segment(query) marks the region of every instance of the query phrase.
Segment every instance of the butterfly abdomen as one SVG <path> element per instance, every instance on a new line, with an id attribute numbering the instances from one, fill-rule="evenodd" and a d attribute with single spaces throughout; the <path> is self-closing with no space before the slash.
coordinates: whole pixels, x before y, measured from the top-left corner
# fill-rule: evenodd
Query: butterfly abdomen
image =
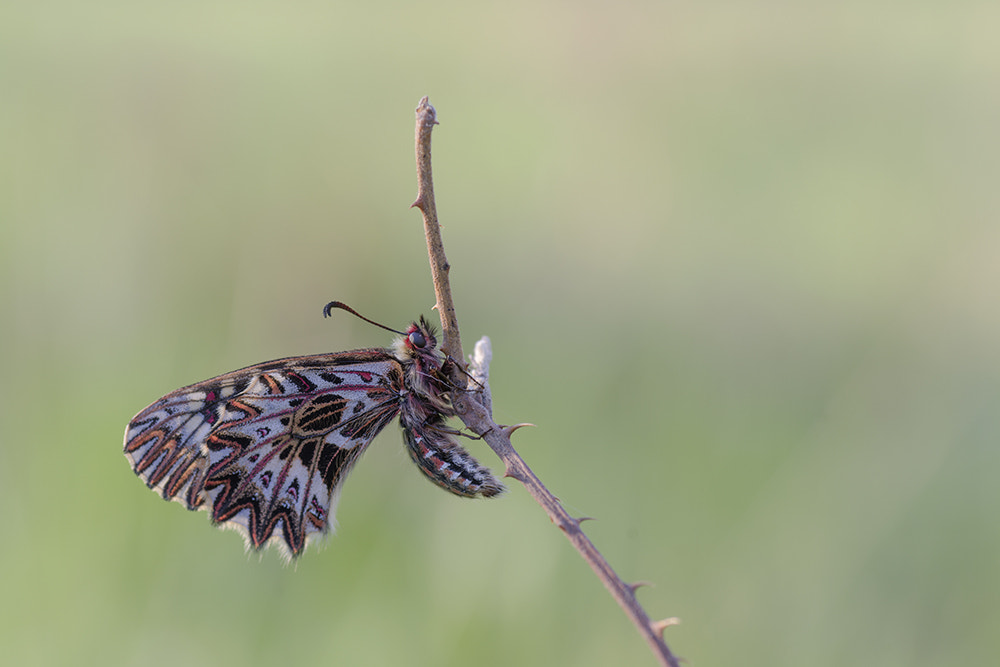
<path id="1" fill-rule="evenodd" d="M 404 428 L 403 433 L 409 455 L 420 471 L 433 483 L 456 495 L 464 497 L 492 497 L 501 493 L 506 489 L 492 474 L 455 441 L 451 435 L 433 428 Z"/>

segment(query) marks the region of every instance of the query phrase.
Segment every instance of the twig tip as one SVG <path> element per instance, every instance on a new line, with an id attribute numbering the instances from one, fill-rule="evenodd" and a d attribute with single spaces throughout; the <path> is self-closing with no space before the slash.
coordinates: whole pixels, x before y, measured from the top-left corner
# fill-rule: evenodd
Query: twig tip
<path id="1" fill-rule="evenodd" d="M 429 96 L 424 96 L 420 101 L 415 111 L 418 116 L 422 116 L 422 124 L 426 126 L 430 126 L 438 124 L 436 117 L 436 110 L 429 102 Z"/>

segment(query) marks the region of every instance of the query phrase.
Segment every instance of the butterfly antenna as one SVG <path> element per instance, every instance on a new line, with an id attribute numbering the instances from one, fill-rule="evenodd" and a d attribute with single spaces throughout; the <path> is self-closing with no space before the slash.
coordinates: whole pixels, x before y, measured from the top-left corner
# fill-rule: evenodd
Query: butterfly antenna
<path id="1" fill-rule="evenodd" d="M 323 311 L 324 317 L 331 317 L 331 311 L 335 308 L 344 310 L 365 321 L 390 332 L 405 336 L 406 334 L 374 321 L 362 315 L 349 306 L 340 301 L 332 301 L 324 306 Z"/>

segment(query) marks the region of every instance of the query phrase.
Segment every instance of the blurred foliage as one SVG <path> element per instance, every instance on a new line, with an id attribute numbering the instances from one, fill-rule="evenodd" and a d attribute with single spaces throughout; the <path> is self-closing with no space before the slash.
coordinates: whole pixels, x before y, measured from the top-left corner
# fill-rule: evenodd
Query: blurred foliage
<path id="1" fill-rule="evenodd" d="M 579 558 L 519 487 L 496 501 L 463 502 L 426 484 L 407 461 L 394 426 L 379 438 L 345 487 L 337 535 L 287 568 L 274 553 L 245 557 L 239 539 L 143 488 L 120 453 L 122 432 L 131 415 L 170 389 L 269 358 L 386 344 L 384 333 L 347 316 L 323 321 L 320 307 L 334 297 L 399 327 L 433 306 L 418 212 L 406 210 L 415 193 L 412 108 L 427 93 L 440 113 L 434 148 L 438 200 L 466 346 L 485 333 L 494 341 L 493 391 L 499 422 L 534 421 L 515 442 L 548 486 L 577 514 L 597 517 L 587 531 L 625 578 L 656 582 L 639 595 L 654 617 L 680 616 L 669 644 L 693 665 L 990 664 L 998 652 L 1000 413 L 1000 197 L 997 3 L 570 2 L 460 3 L 73 3 L 54 0 L 0 8 L 0 298 L 0 522 L 0 644 L 5 664 L 199 665 L 350 664 L 457 665 L 654 664 L 644 644 Z"/>

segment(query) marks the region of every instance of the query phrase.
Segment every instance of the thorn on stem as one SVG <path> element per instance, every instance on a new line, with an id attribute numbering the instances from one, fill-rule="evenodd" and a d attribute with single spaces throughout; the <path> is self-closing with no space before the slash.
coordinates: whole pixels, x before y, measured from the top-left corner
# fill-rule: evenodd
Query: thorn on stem
<path id="1" fill-rule="evenodd" d="M 503 427 L 503 432 L 509 439 L 516 430 L 525 427 L 534 427 L 537 425 L 530 423 L 521 423 L 510 426 Z"/>
<path id="2" fill-rule="evenodd" d="M 596 520 L 594 517 L 585 516 L 577 518 L 577 523 L 582 523 L 586 521 L 592 521 Z"/>
<path id="3" fill-rule="evenodd" d="M 514 479 L 524 484 L 526 477 L 519 471 L 515 470 L 512 466 L 508 464 L 505 470 L 504 477 Z"/>
<path id="4" fill-rule="evenodd" d="M 634 595 L 638 589 L 644 587 L 651 587 L 655 585 L 651 582 L 647 581 L 638 581 L 628 584 Z"/>
<path id="5" fill-rule="evenodd" d="M 671 617 L 650 623 L 652 628 L 657 634 L 662 634 L 667 627 L 668 627 L 680 624 L 680 619 L 676 617 Z"/>

